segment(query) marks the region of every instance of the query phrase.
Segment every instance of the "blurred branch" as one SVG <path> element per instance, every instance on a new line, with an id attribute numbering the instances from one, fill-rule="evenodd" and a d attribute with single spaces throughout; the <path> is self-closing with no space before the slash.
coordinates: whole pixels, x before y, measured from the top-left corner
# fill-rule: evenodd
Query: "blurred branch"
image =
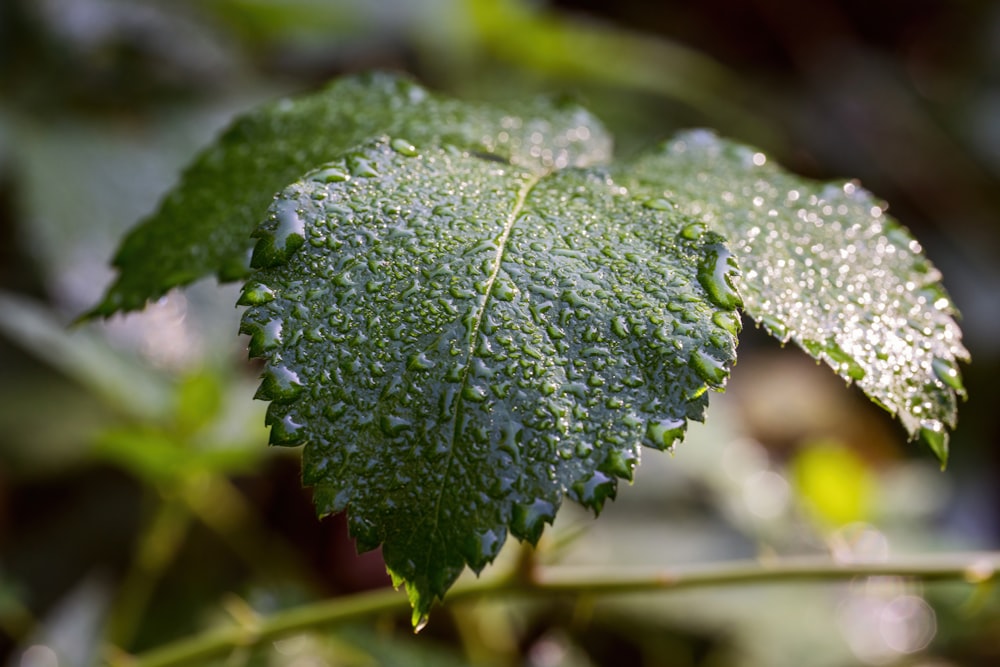
<path id="1" fill-rule="evenodd" d="M 488 597 L 549 595 L 603 595 L 775 583 L 848 581 L 860 577 L 905 577 L 920 581 L 955 581 L 978 585 L 1000 579 L 1000 552 L 971 552 L 912 557 L 877 563 L 837 563 L 825 558 L 791 558 L 671 568 L 638 574 L 629 574 L 607 569 L 582 569 L 563 567 L 538 568 L 525 577 L 521 570 L 455 587 L 448 595 L 449 602 Z M 302 606 L 257 619 L 250 619 L 243 625 L 210 630 L 200 635 L 180 640 L 132 658 L 115 654 L 109 663 L 122 667 L 168 667 L 223 656 L 239 647 L 250 647 L 291 634 L 361 619 L 382 613 L 403 611 L 408 604 L 405 595 L 389 590 L 378 590 Z"/>
<path id="2" fill-rule="evenodd" d="M 107 636 L 118 645 L 126 645 L 130 642 L 147 609 L 155 588 L 160 582 L 166 570 L 174 560 L 187 534 L 192 518 L 179 501 L 169 501 L 158 504 L 152 512 L 152 516 L 146 521 L 137 541 L 135 558 L 121 585 L 118 597 L 111 611 L 108 623 Z"/>

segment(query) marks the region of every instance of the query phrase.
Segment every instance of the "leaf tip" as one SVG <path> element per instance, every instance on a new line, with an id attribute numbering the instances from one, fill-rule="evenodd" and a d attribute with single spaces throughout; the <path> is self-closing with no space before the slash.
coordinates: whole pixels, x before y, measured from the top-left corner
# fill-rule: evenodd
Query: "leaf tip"
<path id="1" fill-rule="evenodd" d="M 265 417 L 265 424 L 270 427 L 269 444 L 275 446 L 295 447 L 304 443 L 303 439 L 302 424 L 298 423 L 290 414 L 280 414 L 274 409 L 277 403 L 272 403 L 269 407 Z"/>
<path id="2" fill-rule="evenodd" d="M 555 517 L 557 508 L 556 504 L 543 498 L 537 498 L 529 503 L 519 503 L 514 505 L 511 513 L 510 530 L 513 535 L 534 545 L 540 538 L 546 523 L 551 524 Z"/>
<path id="3" fill-rule="evenodd" d="M 414 634 L 420 633 L 427 625 L 429 621 L 429 614 L 422 614 L 414 610 L 411 618 Z"/>
<path id="4" fill-rule="evenodd" d="M 617 481 L 615 477 L 600 471 L 596 471 L 584 480 L 576 481 L 569 490 L 569 495 L 576 501 L 593 510 L 596 517 L 601 511 L 606 501 L 615 499 L 617 491 Z"/>
<path id="5" fill-rule="evenodd" d="M 393 587 L 397 589 L 403 585 L 412 609 L 411 614 L 411 623 L 415 635 L 419 633 L 429 624 L 429 613 L 435 597 L 433 594 L 423 594 L 416 583 L 408 580 L 403 576 L 394 571 L 391 567 L 387 567 L 387 571 L 390 576 Z"/>
<path id="6" fill-rule="evenodd" d="M 918 437 L 934 452 L 941 464 L 941 469 L 944 470 L 947 466 L 949 454 L 949 434 L 943 423 L 937 420 L 926 420 L 921 423 L 918 433 Z"/>

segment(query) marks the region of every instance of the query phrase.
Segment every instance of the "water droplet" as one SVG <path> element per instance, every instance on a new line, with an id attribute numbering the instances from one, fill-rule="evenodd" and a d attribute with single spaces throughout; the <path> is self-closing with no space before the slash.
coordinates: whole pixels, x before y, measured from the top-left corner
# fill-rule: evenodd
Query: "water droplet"
<path id="1" fill-rule="evenodd" d="M 492 378 L 496 374 L 496 370 L 486 365 L 482 358 L 476 357 L 472 359 L 471 368 L 472 375 L 477 378 L 488 379 Z"/>
<path id="2" fill-rule="evenodd" d="M 394 138 L 390 143 L 391 148 L 399 154 L 409 157 L 415 157 L 419 155 L 419 152 L 416 147 L 406 140 L 401 138 Z"/>
<path id="3" fill-rule="evenodd" d="M 502 301 L 513 301 L 518 291 L 515 285 L 509 281 L 505 280 L 497 280 L 493 287 L 492 293 L 495 298 Z"/>
<path id="4" fill-rule="evenodd" d="M 663 419 L 661 420 L 652 420 L 647 423 L 646 438 L 653 447 L 657 449 L 666 450 L 670 448 L 679 440 L 683 438 L 686 428 L 686 423 L 684 419 Z"/>
<path id="5" fill-rule="evenodd" d="M 737 337 L 742 329 L 742 323 L 738 314 L 732 311 L 717 311 L 712 315 L 712 320 L 715 325 L 723 329 L 734 337 Z"/>
<path id="6" fill-rule="evenodd" d="M 455 363 L 449 368 L 446 374 L 446 381 L 451 382 L 460 382 L 464 378 L 465 372 L 465 366 L 459 363 Z"/>
<path id="7" fill-rule="evenodd" d="M 711 302 L 718 307 L 730 310 L 742 306 L 742 300 L 733 283 L 734 278 L 740 274 L 735 259 L 730 251 L 720 243 L 715 243 L 708 247 L 706 256 L 699 266 L 698 275 L 699 282 L 706 291 Z"/>
<path id="8" fill-rule="evenodd" d="M 946 429 L 941 421 L 928 419 L 921 422 L 919 432 L 919 436 L 933 451 L 941 462 L 943 467 L 947 460 L 948 456 L 948 443 L 949 437 Z"/>
<path id="9" fill-rule="evenodd" d="M 290 245 L 301 246 L 304 242 L 304 222 L 301 218 L 297 209 L 298 202 L 287 199 L 280 199 L 276 205 L 276 213 L 278 226 L 273 236 L 275 247 L 290 252 Z"/>
<path id="10" fill-rule="evenodd" d="M 510 454 L 516 460 L 520 454 L 520 444 L 523 439 L 523 426 L 519 421 L 510 420 L 503 423 L 501 427 L 503 432 L 503 436 L 500 442 L 500 448 Z"/>
<path id="11" fill-rule="evenodd" d="M 261 384 L 255 396 L 260 399 L 269 400 L 278 403 L 287 403 L 292 401 L 301 393 L 303 386 L 296 372 L 283 366 L 273 365 L 268 367 L 263 375 Z"/>
<path id="12" fill-rule="evenodd" d="M 682 228 L 680 234 L 684 239 L 691 240 L 696 240 L 702 237 L 705 233 L 707 229 L 704 223 L 700 222 L 694 222 L 687 225 Z"/>
<path id="13" fill-rule="evenodd" d="M 629 480 L 633 480 L 633 471 L 637 461 L 637 457 L 632 451 L 624 451 L 617 449 L 612 449 L 608 454 L 600 469 L 612 475 Z"/>
<path id="14" fill-rule="evenodd" d="M 599 513 L 607 499 L 616 497 L 617 483 L 615 478 L 600 471 L 596 471 L 585 480 L 574 483 L 571 490 L 577 501 Z"/>
<path id="15" fill-rule="evenodd" d="M 277 446 L 295 446 L 301 444 L 301 439 L 299 435 L 302 425 L 294 421 L 290 415 L 284 415 L 280 419 L 274 420 L 270 423 L 271 430 L 269 437 L 269 444 Z"/>
<path id="16" fill-rule="evenodd" d="M 844 351 L 835 341 L 829 341 L 823 349 L 826 355 L 831 361 L 831 365 L 840 373 L 847 376 L 852 380 L 860 381 L 865 377 L 866 371 L 858 363 L 853 356 Z"/>
<path id="17" fill-rule="evenodd" d="M 713 357 L 702 350 L 696 350 L 692 356 L 690 361 L 690 365 L 703 380 L 710 385 L 718 387 L 723 386 L 728 375 L 728 371 L 723 362 Z"/>
<path id="18" fill-rule="evenodd" d="M 643 206 L 648 209 L 669 211 L 674 209 L 673 204 L 668 200 L 659 196 L 658 198 L 653 198 L 643 201 Z"/>
<path id="19" fill-rule="evenodd" d="M 382 415 L 379 421 L 379 427 L 386 436 L 393 437 L 398 436 L 412 425 L 410 421 L 402 417 L 394 415 Z"/>
<path id="20" fill-rule="evenodd" d="M 348 169 L 353 176 L 358 177 L 373 178 L 379 175 L 374 163 L 367 153 L 361 151 L 356 151 L 347 155 L 346 161 Z"/>
<path id="21" fill-rule="evenodd" d="M 348 407 L 342 400 L 324 407 L 323 414 L 329 419 L 334 420 L 338 419 L 346 413 Z"/>
<path id="22" fill-rule="evenodd" d="M 961 376 L 956 364 L 949 360 L 937 357 L 932 359 L 932 369 L 936 377 L 941 380 L 944 384 L 957 392 L 961 395 L 964 395 L 965 391 Z"/>
<path id="23" fill-rule="evenodd" d="M 624 339 L 628 334 L 628 329 L 626 321 L 623 316 L 616 316 L 611 323 L 612 332 L 617 336 Z"/>
<path id="24" fill-rule="evenodd" d="M 305 225 L 297 210 L 298 202 L 290 199 L 279 199 L 274 206 L 274 219 L 278 224 L 272 232 L 261 235 L 254 249 L 250 265 L 255 268 L 263 268 L 285 263 L 293 253 L 305 243 L 304 229 Z"/>
<path id="25" fill-rule="evenodd" d="M 555 516 L 556 508 L 552 502 L 539 498 L 528 504 L 515 504 L 512 509 L 511 526 L 511 532 L 517 537 L 530 543 L 535 544 L 541 536 L 545 523 L 551 523 Z"/>
<path id="26" fill-rule="evenodd" d="M 435 366 L 435 362 L 428 357 L 426 352 L 420 352 L 420 353 L 413 355 L 409 358 L 408 367 L 415 370 L 427 370 L 431 369 Z"/>
<path id="27" fill-rule="evenodd" d="M 789 334 L 787 326 L 777 318 L 769 315 L 758 315 L 757 319 L 758 323 L 763 325 L 771 335 L 775 337 L 784 343 L 789 340 Z"/>
<path id="28" fill-rule="evenodd" d="M 487 400 L 487 393 L 482 387 L 475 385 L 466 385 L 462 390 L 462 398 L 465 400 L 476 403 L 481 403 Z"/>
<path id="29" fill-rule="evenodd" d="M 582 295 L 578 292 L 574 290 L 565 290 L 560 295 L 561 299 L 574 308 L 584 307 L 596 310 L 600 310 L 597 306 L 589 301 Z"/>
<path id="30" fill-rule="evenodd" d="M 414 610 L 411 620 L 414 629 L 414 633 L 420 633 L 427 625 L 429 621 L 429 615 L 426 613 L 422 613 Z"/>
<path id="31" fill-rule="evenodd" d="M 238 305 L 253 306 L 259 306 L 274 300 L 275 294 L 273 290 L 267 286 L 260 283 L 247 283 L 243 288 L 241 296 L 238 301 Z"/>
<path id="32" fill-rule="evenodd" d="M 255 327 L 251 335 L 249 346 L 249 355 L 252 357 L 260 357 L 267 351 L 277 348 L 283 342 L 282 333 L 283 327 L 282 320 L 278 319 L 274 319 L 259 327 Z"/>
<path id="33" fill-rule="evenodd" d="M 321 183 L 343 182 L 349 180 L 350 175 L 339 166 L 331 165 L 313 172 L 310 176 L 311 180 Z"/>
<path id="34" fill-rule="evenodd" d="M 472 553 L 468 554 L 468 561 L 470 566 L 477 574 L 497 556 L 505 541 L 506 535 L 505 531 L 488 530 L 478 536 L 473 538 Z"/>

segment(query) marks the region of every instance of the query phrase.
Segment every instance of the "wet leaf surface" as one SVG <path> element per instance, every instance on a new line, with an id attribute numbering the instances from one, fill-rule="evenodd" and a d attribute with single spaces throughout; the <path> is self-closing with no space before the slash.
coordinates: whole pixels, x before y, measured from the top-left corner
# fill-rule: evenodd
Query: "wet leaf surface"
<path id="1" fill-rule="evenodd" d="M 250 352 L 268 359 L 259 397 L 271 401 L 268 414 L 273 444 L 306 444 L 304 482 L 313 486 L 320 512 L 348 510 L 351 530 L 365 550 L 379 545 L 396 580 L 407 583 L 417 624 L 468 564 L 477 572 L 496 556 L 508 533 L 534 543 L 566 495 L 597 511 L 615 492 L 618 478 L 630 478 L 642 444 L 664 450 L 682 437 L 687 420 L 702 418 L 709 388 L 722 387 L 734 360 L 739 300 L 731 285 L 736 268 L 718 235 L 693 225 L 685 216 L 632 197 L 600 171 L 566 169 L 548 173 L 480 158 L 451 147 L 415 146 L 399 139 L 388 139 L 351 151 L 287 188 L 277 199 L 260 231 L 252 263 L 259 269 L 244 290 L 244 331 L 251 335 Z"/>
<path id="2" fill-rule="evenodd" d="M 88 315 L 101 316 L 138 309 L 174 288 L 211 275 L 225 281 L 244 278 L 248 273 L 247 260 L 252 243 L 250 236 L 276 193 L 309 170 L 373 136 L 398 133 L 411 141 L 440 140 L 473 151 L 483 152 L 534 170 L 593 164 L 609 158 L 610 141 L 599 122 L 579 107 L 540 100 L 500 107 L 435 96 L 406 77 L 379 73 L 342 78 L 318 93 L 274 101 L 236 119 L 220 138 L 197 157 L 156 212 L 127 234 L 113 261 L 120 273 L 104 298 Z"/>
<path id="3" fill-rule="evenodd" d="M 821 184 L 786 173 L 757 151 L 700 131 L 686 133 L 631 162 L 598 169 L 610 156 L 610 140 L 593 117 L 578 107 L 539 102 L 502 109 L 438 98 L 404 78 L 378 74 L 344 79 L 315 95 L 274 103 L 242 118 L 198 158 L 160 210 L 127 237 L 115 262 L 123 272 L 94 315 L 126 310 L 204 275 L 246 279 L 241 299 L 251 355 L 267 360 L 258 398 L 267 400 L 272 445 L 304 445 L 304 476 L 321 514 L 348 510 L 351 530 L 364 550 L 380 546 L 395 581 L 406 584 L 418 626 L 467 565 L 478 572 L 494 559 L 509 534 L 534 543 L 567 496 L 598 512 L 638 463 L 640 445 L 667 450 L 683 437 L 688 419 L 702 419 L 709 390 L 723 387 L 734 362 L 741 307 L 782 342 L 793 341 L 898 416 L 911 435 L 923 437 L 944 462 L 963 387 L 956 363 L 967 358 L 951 303 L 918 243 L 854 183 Z"/>
<path id="4" fill-rule="evenodd" d="M 680 135 L 624 171 L 626 181 L 635 192 L 664 198 L 726 237 L 745 271 L 739 283 L 747 313 L 781 341 L 793 341 L 814 357 L 823 361 L 900 419 L 911 436 L 923 438 L 943 462 L 947 460 L 948 429 L 955 426 L 958 398 L 965 395 L 957 363 L 968 359 L 952 302 L 941 286 L 941 275 L 924 256 L 920 244 L 866 191 L 854 183 L 820 183 L 789 174 L 752 148 L 720 139 L 710 132 L 694 131 Z"/>

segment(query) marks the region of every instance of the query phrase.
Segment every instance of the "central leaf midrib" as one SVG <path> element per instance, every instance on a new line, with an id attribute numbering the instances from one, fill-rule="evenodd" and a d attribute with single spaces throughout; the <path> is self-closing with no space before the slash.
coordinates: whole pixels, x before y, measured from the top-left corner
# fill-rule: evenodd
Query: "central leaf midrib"
<path id="1" fill-rule="evenodd" d="M 478 338 L 484 317 L 489 305 L 495 283 L 501 269 L 509 237 L 530 193 L 539 182 L 546 176 L 548 172 L 542 172 L 531 176 L 527 182 L 523 185 L 507 218 L 498 241 L 498 246 L 492 270 L 486 281 L 482 304 L 471 328 L 467 360 L 459 382 L 458 394 L 452 419 L 452 433 L 448 457 L 435 504 L 433 519 L 432 533 L 436 533 L 439 524 L 441 504 L 445 483 L 449 475 L 456 456 L 456 445 L 459 435 L 459 417 L 464 401 L 464 393 L 470 372 Z M 430 550 L 427 558 L 431 557 Z"/>

